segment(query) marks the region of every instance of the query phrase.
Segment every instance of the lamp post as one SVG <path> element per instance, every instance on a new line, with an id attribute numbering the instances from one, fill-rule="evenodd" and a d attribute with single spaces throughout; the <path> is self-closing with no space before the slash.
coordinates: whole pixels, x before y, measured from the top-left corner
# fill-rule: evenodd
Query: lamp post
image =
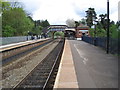
<path id="1" fill-rule="evenodd" d="M 107 48 L 106 52 L 108 55 L 109 51 L 109 0 L 107 0 Z"/>

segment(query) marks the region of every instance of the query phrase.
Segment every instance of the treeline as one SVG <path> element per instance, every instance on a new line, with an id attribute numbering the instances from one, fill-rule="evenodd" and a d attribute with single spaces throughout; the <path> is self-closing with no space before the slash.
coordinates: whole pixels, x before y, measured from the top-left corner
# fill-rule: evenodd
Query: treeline
<path id="1" fill-rule="evenodd" d="M 96 12 L 94 8 L 88 8 L 88 10 L 86 12 L 86 20 L 87 24 L 91 29 L 90 30 L 90 35 L 93 37 L 106 37 L 107 33 L 107 14 L 103 14 L 97 15 L 99 16 L 98 18 L 96 13 Z M 110 28 L 109 26 L 110 30 L 110 37 L 113 38 L 118 38 L 118 25 L 119 27 L 118 22 L 116 23 L 113 21 L 109 20 L 110 26 L 109 24 Z M 92 28 L 90 27 L 94 26 L 94 28 Z"/>
<path id="2" fill-rule="evenodd" d="M 2 17 L 2 37 L 6 37 L 19 36 L 24 36 L 29 34 L 34 35 L 40 35 L 42 31 L 43 28 L 48 26 L 50 25 L 48 21 L 46 20 L 40 20 L 34 21 L 31 16 L 31 15 L 26 12 L 23 7 L 23 4 L 19 2 L 0 2 L 2 3 L 1 7 L 2 5 L 1 9 L 2 7 L 2 15 L 0 17 Z"/>
<path id="3" fill-rule="evenodd" d="M 79 24 L 83 24 L 89 26 L 90 28 L 90 36 L 93 37 L 106 37 L 107 33 L 107 14 L 102 14 L 98 15 L 99 17 L 98 16 L 97 18 L 97 14 L 94 8 L 88 8 L 87 12 L 86 10 L 85 13 L 86 11 L 86 15 L 85 19 L 80 20 L 82 21 L 77 21 L 76 23 L 77 27 Z M 116 22 L 109 20 L 110 22 L 110 37 L 113 38 L 118 38 L 118 34 L 119 32 L 118 28 L 119 26 L 119 22 Z"/>

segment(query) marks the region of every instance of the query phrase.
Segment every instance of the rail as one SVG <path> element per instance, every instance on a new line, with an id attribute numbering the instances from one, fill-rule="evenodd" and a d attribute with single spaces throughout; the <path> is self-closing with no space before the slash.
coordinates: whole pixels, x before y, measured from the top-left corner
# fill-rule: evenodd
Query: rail
<path id="1" fill-rule="evenodd" d="M 54 50 L 49 53 L 51 54 L 48 54 L 46 58 L 42 60 L 42 62 L 35 67 L 20 83 L 12 89 L 14 90 L 19 89 L 30 89 L 28 88 L 32 89 L 36 88 L 44 90 L 44 89 L 48 88 L 52 88 L 53 84 L 54 84 L 53 82 L 55 78 L 55 73 L 56 73 L 59 66 L 60 60 L 62 53 L 64 44 L 64 40 L 60 41 L 59 41 L 58 45 L 54 48 Z"/>
<path id="2" fill-rule="evenodd" d="M 56 72 L 55 70 L 57 69 L 57 72 L 58 72 L 58 68 L 59 68 L 60 61 L 62 56 L 63 48 L 64 48 L 64 43 L 63 43 L 63 45 L 62 45 L 62 49 L 59 52 L 54 63 L 54 64 L 49 74 L 48 78 L 47 79 L 43 87 L 43 90 L 45 90 L 46 88 L 54 88 L 49 85 L 52 83 L 52 84 L 55 84 L 51 82 L 51 79 L 53 79 L 52 77 L 53 77 L 55 71 Z M 63 42 L 65 42 L 65 40 Z M 55 78 L 56 76 L 54 78 Z M 54 80 L 55 81 L 55 79 Z M 57 74 L 56 74 L 57 75 Z M 52 81 L 53 81 L 53 80 Z"/>

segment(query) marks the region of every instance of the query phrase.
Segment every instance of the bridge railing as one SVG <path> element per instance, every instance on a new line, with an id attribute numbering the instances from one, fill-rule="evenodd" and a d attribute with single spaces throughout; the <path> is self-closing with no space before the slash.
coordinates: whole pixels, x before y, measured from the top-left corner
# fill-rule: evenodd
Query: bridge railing
<path id="1" fill-rule="evenodd" d="M 93 37 L 84 36 L 83 35 L 82 40 L 86 42 L 94 45 L 97 46 L 101 47 L 106 50 L 106 44 L 107 38 L 105 37 L 95 37 L 97 38 Z M 120 51 L 118 49 L 118 44 L 120 44 L 120 40 L 112 38 L 110 38 L 110 39 L 109 43 L 110 41 L 109 45 L 109 49 L 110 53 L 114 54 L 118 54 L 119 53 L 120 55 Z"/>

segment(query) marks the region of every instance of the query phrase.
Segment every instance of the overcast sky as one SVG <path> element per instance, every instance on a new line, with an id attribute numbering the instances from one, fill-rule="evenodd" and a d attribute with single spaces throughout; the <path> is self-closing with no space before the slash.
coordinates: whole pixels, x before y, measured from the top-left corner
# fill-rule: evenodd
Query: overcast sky
<path id="1" fill-rule="evenodd" d="M 25 7 L 25 8 L 28 12 L 32 13 L 32 16 L 34 20 L 43 20 L 47 19 L 50 23 L 51 24 L 65 24 L 65 21 L 68 19 L 81 20 L 83 17 L 84 19 L 86 14 L 85 11 L 89 9 L 88 8 L 92 7 L 90 8 L 95 8 L 95 10 L 98 15 L 100 14 L 104 14 L 108 11 L 106 11 L 107 7 L 107 0 L 18 0 L 24 3 Z M 116 21 L 118 21 L 118 3 L 120 0 L 109 0 L 110 2 L 110 19 Z"/>

